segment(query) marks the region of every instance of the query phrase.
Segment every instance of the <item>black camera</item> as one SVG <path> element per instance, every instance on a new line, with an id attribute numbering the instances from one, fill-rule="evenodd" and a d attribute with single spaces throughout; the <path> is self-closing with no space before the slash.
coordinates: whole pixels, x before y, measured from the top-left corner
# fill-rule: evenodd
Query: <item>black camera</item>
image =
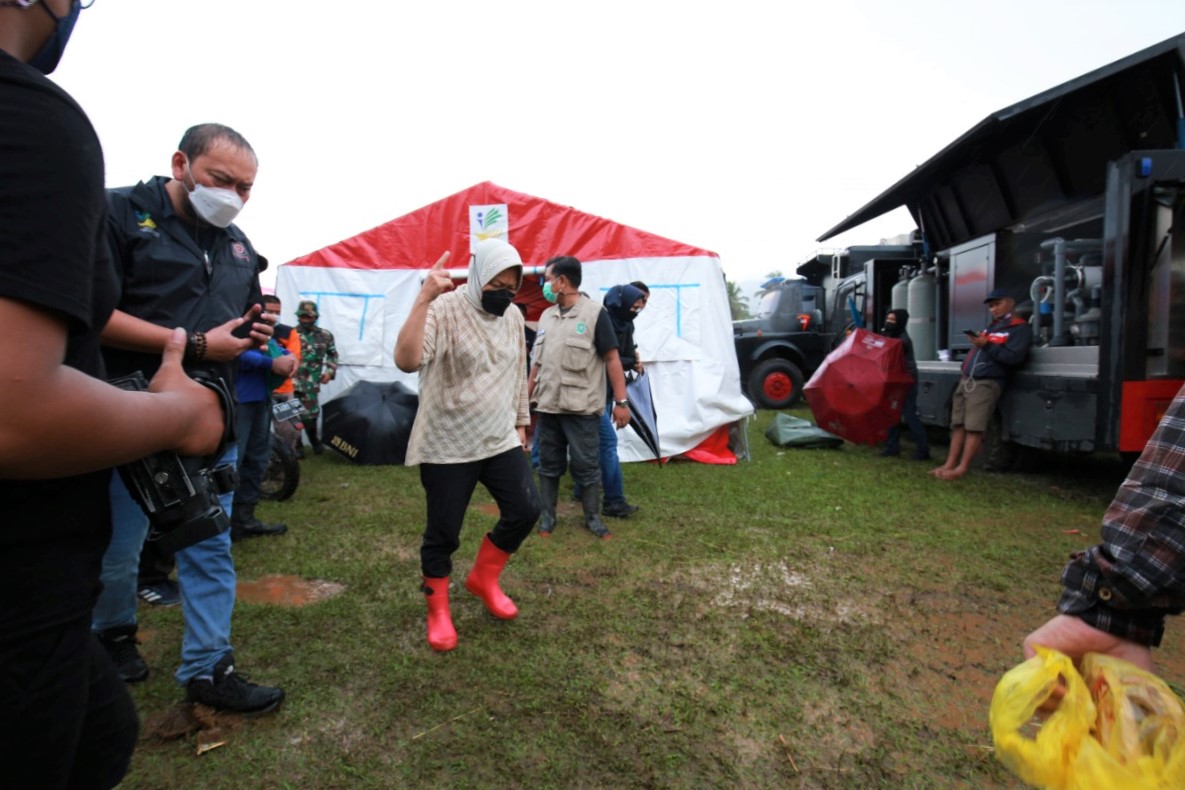
<path id="1" fill-rule="evenodd" d="M 126 487 L 147 515 L 150 523 L 148 539 L 156 541 L 161 550 L 171 553 L 186 548 L 230 529 L 229 518 L 221 506 L 219 496 L 236 488 L 238 483 L 237 471 L 232 464 L 212 467 L 233 438 L 234 400 L 226 381 L 201 370 L 188 373 L 195 381 L 214 390 L 221 398 L 225 423 L 223 440 L 215 454 L 205 457 L 182 457 L 172 452 L 163 452 L 120 466 L 118 470 Z M 111 380 L 111 384 L 127 391 L 146 391 L 149 383 L 142 373 L 138 372 Z"/>

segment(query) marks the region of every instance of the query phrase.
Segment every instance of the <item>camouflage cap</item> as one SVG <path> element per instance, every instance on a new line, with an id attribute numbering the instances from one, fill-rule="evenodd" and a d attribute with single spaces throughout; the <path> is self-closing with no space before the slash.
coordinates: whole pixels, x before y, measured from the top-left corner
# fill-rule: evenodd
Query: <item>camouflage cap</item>
<path id="1" fill-rule="evenodd" d="M 297 317 L 309 317 L 318 318 L 319 314 L 316 302 L 309 300 L 299 302 L 296 312 Z"/>

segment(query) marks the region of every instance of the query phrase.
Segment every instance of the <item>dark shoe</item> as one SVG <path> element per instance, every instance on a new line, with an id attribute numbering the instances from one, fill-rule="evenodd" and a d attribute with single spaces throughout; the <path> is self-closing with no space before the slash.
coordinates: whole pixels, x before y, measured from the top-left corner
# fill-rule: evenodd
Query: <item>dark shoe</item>
<path id="1" fill-rule="evenodd" d="M 195 678 L 189 681 L 186 688 L 186 702 L 199 703 L 215 709 L 251 716 L 266 714 L 276 709 L 284 699 L 284 691 L 277 687 L 269 687 L 250 683 L 245 676 L 234 671 L 233 654 L 227 654 L 216 665 L 210 678 Z"/>
<path id="2" fill-rule="evenodd" d="M 324 445 L 319 442 L 315 444 L 314 443 L 313 448 L 314 454 L 319 455 L 323 454 L 324 449 Z"/>
<path id="3" fill-rule="evenodd" d="M 266 523 L 255 520 L 251 522 L 237 526 L 241 537 L 253 537 L 285 534 L 288 530 L 287 525 L 282 523 Z M 232 532 L 234 531 L 235 525 L 232 525 Z"/>
<path id="4" fill-rule="evenodd" d="M 537 533 L 545 537 L 550 535 L 556 526 L 556 508 L 558 492 L 559 479 L 540 475 L 538 488 L 541 506 L 541 514 Z"/>
<path id="5" fill-rule="evenodd" d="M 126 683 L 140 682 L 148 677 L 149 669 L 138 650 L 137 625 L 133 624 L 96 632 L 97 637 L 111 658 L 121 679 Z"/>
<path id="6" fill-rule="evenodd" d="M 596 484 L 584 488 L 582 492 L 582 505 L 585 527 L 597 537 L 603 539 L 611 537 L 611 533 L 600 520 L 598 513 L 600 505 L 600 485 Z"/>
<path id="7" fill-rule="evenodd" d="M 624 503 L 605 504 L 602 509 L 602 515 L 617 518 L 627 518 L 631 515 L 639 510 L 639 507 L 623 502 Z"/>
<path id="8" fill-rule="evenodd" d="M 598 538 L 603 539 L 607 539 L 612 537 L 611 531 L 598 519 L 590 522 L 586 522 L 586 526 L 591 533 Z"/>
<path id="9" fill-rule="evenodd" d="M 262 522 L 256 521 L 250 524 L 240 525 L 232 524 L 230 530 L 232 542 L 237 542 L 250 537 L 275 536 L 282 535 L 287 532 L 287 526 L 283 524 L 266 524 Z"/>
<path id="10" fill-rule="evenodd" d="M 177 606 L 180 602 L 180 593 L 177 584 L 169 579 L 161 582 L 143 585 L 138 589 L 138 597 L 145 602 L 153 606 L 166 607 Z"/>
<path id="11" fill-rule="evenodd" d="M 231 527 L 231 537 L 233 542 L 244 538 L 285 534 L 288 529 L 286 524 L 280 523 L 271 524 L 262 522 L 255 517 L 255 504 L 239 503 L 232 508 Z"/>

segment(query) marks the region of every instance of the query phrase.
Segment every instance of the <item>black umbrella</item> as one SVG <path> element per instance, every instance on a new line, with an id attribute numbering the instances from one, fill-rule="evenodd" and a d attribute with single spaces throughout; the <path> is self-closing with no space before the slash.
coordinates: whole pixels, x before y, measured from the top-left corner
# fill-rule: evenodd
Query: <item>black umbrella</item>
<path id="1" fill-rule="evenodd" d="M 656 413 L 647 373 L 643 372 L 632 379 L 628 377 L 626 383 L 628 406 L 630 413 L 629 425 L 643 441 L 657 459 L 661 459 Z"/>
<path id="2" fill-rule="evenodd" d="M 404 464 L 411 430 L 418 406 L 418 395 L 399 382 L 381 383 L 359 381 L 339 397 L 323 405 L 323 434 L 325 444 L 352 461 L 365 465 Z"/>

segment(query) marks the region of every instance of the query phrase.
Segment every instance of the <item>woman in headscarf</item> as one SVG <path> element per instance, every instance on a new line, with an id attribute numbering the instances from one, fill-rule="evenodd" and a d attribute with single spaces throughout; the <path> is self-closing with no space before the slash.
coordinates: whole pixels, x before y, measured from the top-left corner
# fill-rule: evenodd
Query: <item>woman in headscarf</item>
<path id="1" fill-rule="evenodd" d="M 618 351 L 623 370 L 628 377 L 631 372 L 641 373 L 642 369 L 634 339 L 634 319 L 645 306 L 648 296 L 648 290 L 642 282 L 611 286 L 602 302 L 613 326 L 618 342 Z M 617 452 L 617 431 L 610 418 L 611 407 L 607 407 L 601 418 L 599 455 L 604 498 L 601 515 L 619 518 L 627 518 L 638 510 L 638 506 L 630 504 L 625 498 L 620 461 Z M 579 499 L 581 495 L 581 488 L 578 482 L 574 487 L 574 498 Z M 611 403 L 613 399 L 611 386 L 607 384 L 607 402 Z"/>
<path id="2" fill-rule="evenodd" d="M 498 579 L 510 555 L 517 550 L 539 517 L 539 501 L 525 454 L 525 428 L 529 424 L 523 315 L 510 307 L 522 281 L 522 260 L 513 246 L 496 238 L 480 241 L 470 261 L 467 284 L 456 290 L 443 268 L 450 254 L 445 252 L 429 272 L 396 341 L 395 362 L 403 372 L 419 372 L 419 405 L 409 442 L 406 464 L 418 465 L 427 500 L 427 521 L 421 546 L 422 586 L 428 606 L 428 641 L 433 650 L 448 651 L 458 644 L 448 604 L 449 576 L 464 517 L 476 484 L 481 482 L 495 499 L 501 518 L 483 538 L 473 569 L 464 584 L 496 618 L 508 620 L 517 616 L 517 607 L 501 590 Z"/>
<path id="3" fill-rule="evenodd" d="M 926 430 L 917 413 L 918 370 L 911 340 L 907 332 L 909 313 L 904 309 L 891 309 L 886 316 L 884 325 L 880 333 L 884 336 L 901 340 L 904 346 L 904 355 L 903 359 L 906 372 L 915 380 L 903 403 L 902 418 L 908 427 L 915 446 L 912 460 L 923 461 L 930 459 Z M 900 422 L 889 430 L 886 445 L 880 455 L 890 457 L 899 456 L 901 431 Z"/>

